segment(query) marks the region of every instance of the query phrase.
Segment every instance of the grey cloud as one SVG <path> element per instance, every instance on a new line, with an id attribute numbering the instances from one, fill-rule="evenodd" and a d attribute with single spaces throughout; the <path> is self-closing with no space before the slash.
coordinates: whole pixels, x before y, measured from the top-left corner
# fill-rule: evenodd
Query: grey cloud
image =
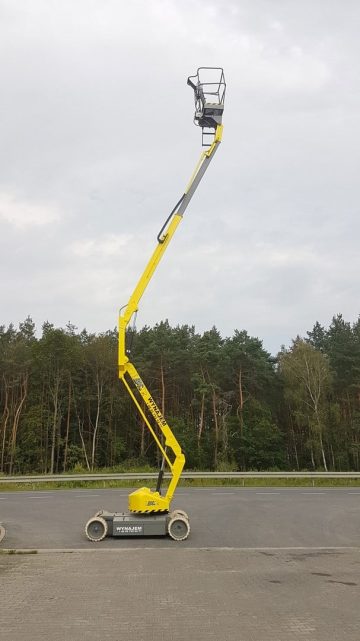
<path id="1" fill-rule="evenodd" d="M 273 353 L 298 333 L 305 333 L 316 320 L 328 324 L 333 313 L 342 312 L 350 320 L 357 318 L 359 210 L 359 46 L 357 28 L 360 10 L 356 1 L 340 2 L 226 1 L 211 3 L 200 0 L 119 3 L 114 0 L 55 4 L 37 0 L 0 2 L 1 105 L 0 109 L 0 248 L 4 275 L 0 291 L 2 312 L 0 323 L 20 322 L 29 312 L 39 324 L 46 318 L 57 324 L 73 323 L 97 332 L 115 326 L 117 309 L 128 297 L 153 247 L 157 231 L 184 188 L 199 152 L 200 132 L 192 126 L 193 101 L 185 79 L 200 64 L 224 65 L 228 82 L 223 145 L 198 191 L 141 307 L 140 323 L 152 324 L 167 316 L 171 322 L 196 323 L 199 332 L 215 324 L 227 335 L 237 326 L 259 336 Z M 28 225 L 16 225 L 9 212 L 1 213 L 8 200 L 28 213 Z"/>

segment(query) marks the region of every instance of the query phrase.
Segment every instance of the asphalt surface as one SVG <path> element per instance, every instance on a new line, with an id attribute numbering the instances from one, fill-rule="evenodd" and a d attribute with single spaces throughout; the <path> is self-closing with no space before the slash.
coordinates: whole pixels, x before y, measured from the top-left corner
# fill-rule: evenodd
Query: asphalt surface
<path id="1" fill-rule="evenodd" d="M 303 488 L 180 488 L 171 508 L 181 508 L 187 511 L 190 517 L 191 533 L 188 540 L 177 543 L 165 537 L 151 538 L 107 538 L 99 544 L 87 541 L 84 532 L 85 523 L 97 510 L 126 511 L 129 489 L 109 490 L 76 490 L 25 492 L 0 492 L 0 520 L 6 528 L 8 534 L 1 544 L 1 548 L 34 549 L 93 549 L 99 547 L 113 550 L 138 547 L 163 548 L 178 546 L 189 548 L 279 548 L 302 547 L 316 548 L 333 547 L 360 547 L 360 490 L 348 488 L 335 489 Z"/>

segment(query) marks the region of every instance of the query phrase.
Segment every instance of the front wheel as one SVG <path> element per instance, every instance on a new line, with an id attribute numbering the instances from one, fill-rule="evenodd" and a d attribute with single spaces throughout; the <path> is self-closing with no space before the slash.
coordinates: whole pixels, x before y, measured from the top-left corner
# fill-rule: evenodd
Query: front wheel
<path id="1" fill-rule="evenodd" d="M 183 516 L 178 514 L 169 519 L 168 525 L 168 534 L 173 540 L 180 541 L 186 540 L 188 538 L 190 531 L 190 527 L 189 520 Z"/>
<path id="2" fill-rule="evenodd" d="M 85 527 L 85 533 L 88 539 L 93 542 L 99 542 L 103 540 L 106 536 L 108 531 L 108 526 L 106 520 L 99 516 L 95 516 L 88 521 Z"/>

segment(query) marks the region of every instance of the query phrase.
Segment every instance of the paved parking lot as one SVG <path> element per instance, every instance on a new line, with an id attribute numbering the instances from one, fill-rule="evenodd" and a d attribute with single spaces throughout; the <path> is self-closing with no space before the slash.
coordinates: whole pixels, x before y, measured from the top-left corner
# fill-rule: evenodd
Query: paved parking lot
<path id="1" fill-rule="evenodd" d="M 0 554 L 0 639 L 6 641 L 155 641 L 359 641 L 360 637 L 360 553 L 359 549 L 335 550 L 256 550 L 174 548 L 104 549 L 82 550 L 72 552 L 14 555 Z"/>

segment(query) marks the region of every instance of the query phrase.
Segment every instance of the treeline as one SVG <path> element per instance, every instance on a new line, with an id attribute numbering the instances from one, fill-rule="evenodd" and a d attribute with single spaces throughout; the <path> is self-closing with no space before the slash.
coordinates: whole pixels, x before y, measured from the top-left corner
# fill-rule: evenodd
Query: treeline
<path id="1" fill-rule="evenodd" d="M 215 327 L 201 335 L 189 326 L 172 327 L 166 322 L 132 332 L 128 337 L 134 362 L 185 451 L 188 469 L 287 470 L 317 469 L 332 470 L 360 470 L 360 319 L 352 325 L 339 316 L 334 317 L 328 330 L 316 323 L 305 339 L 297 337 L 289 349 L 283 348 L 275 358 L 267 352 L 258 338 L 250 337 L 246 331 L 235 331 L 232 337 L 223 339 Z M 159 455 L 152 438 L 117 377 L 117 334 L 115 330 L 98 335 L 78 330 L 70 324 L 63 330 L 44 322 L 41 338 L 37 337 L 33 321 L 29 317 L 17 328 L 0 326 L 0 473 L 55 473 L 82 467 L 89 470 L 101 467 L 159 465 Z"/>

